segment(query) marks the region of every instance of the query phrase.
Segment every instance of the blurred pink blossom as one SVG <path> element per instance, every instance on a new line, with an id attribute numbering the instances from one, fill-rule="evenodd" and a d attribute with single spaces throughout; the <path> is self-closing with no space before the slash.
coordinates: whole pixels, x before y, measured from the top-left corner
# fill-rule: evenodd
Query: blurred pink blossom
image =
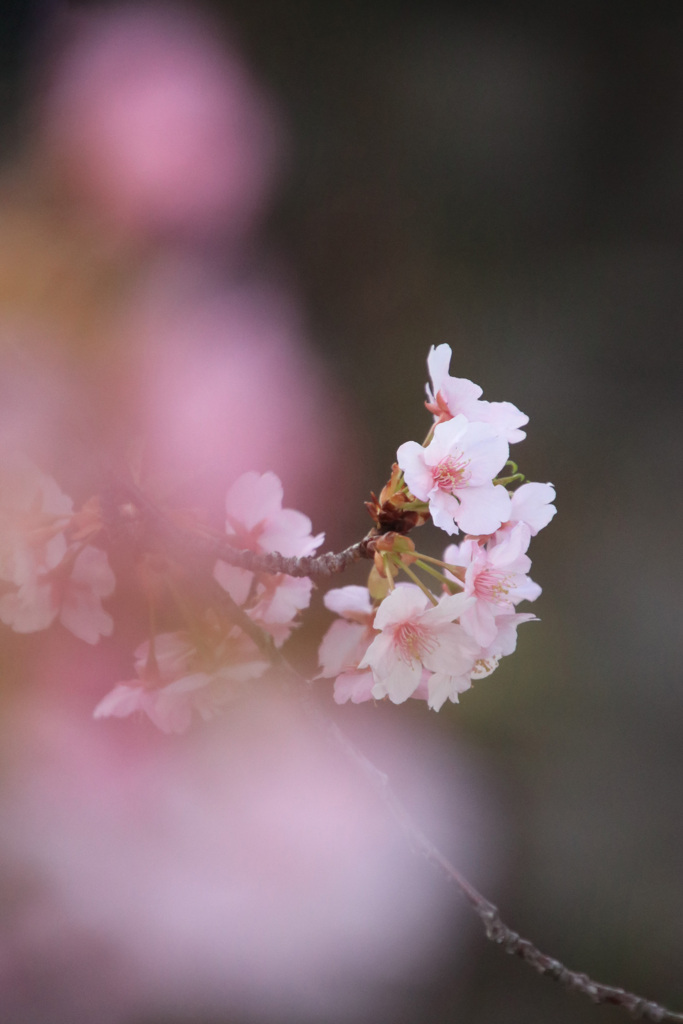
<path id="1" fill-rule="evenodd" d="M 79 546 L 73 545 L 67 553 L 62 564 L 48 572 L 27 580 L 17 589 L 0 596 L 0 620 L 17 632 L 30 633 L 46 629 L 56 620 L 80 639 L 90 644 L 96 644 L 102 636 L 109 636 L 113 632 L 114 624 L 112 617 L 102 606 L 101 601 L 114 593 L 115 577 L 104 551 L 92 545 Z"/>
<path id="2" fill-rule="evenodd" d="M 226 232 L 238 239 L 252 224 L 271 186 L 283 134 L 276 114 L 238 56 L 219 42 L 220 34 L 189 7 L 132 3 L 70 13 L 63 24 L 63 45 L 54 58 L 42 110 L 42 141 L 55 167 L 78 193 L 109 219 L 137 235 L 202 235 Z"/>
<path id="3" fill-rule="evenodd" d="M 139 711 L 145 713 L 158 728 L 167 733 L 182 733 L 189 728 L 195 711 L 203 720 L 210 720 L 234 698 L 242 684 L 260 677 L 268 667 L 268 662 L 260 657 L 252 641 L 236 629 L 221 638 L 212 650 L 207 650 L 209 635 L 203 636 L 203 648 L 201 653 L 190 635 L 182 631 L 155 635 L 152 658 L 149 641 L 145 641 L 135 651 L 135 667 L 138 678 L 118 684 L 100 701 L 94 711 L 94 717 L 125 717 Z"/>
<path id="4" fill-rule="evenodd" d="M 150 1015 L 222 1016 L 246 1012 L 252 1020 L 395 1020 L 405 988 L 428 975 L 447 956 L 451 971 L 463 946 L 465 904 L 444 898 L 443 883 L 413 851 L 355 767 L 273 688 L 233 707 L 233 714 L 184 737 L 167 738 L 136 722 L 97 723 L 66 705 L 61 685 L 13 718 L 7 755 L 12 758 L 14 786 L 0 789 L 4 827 L 0 845 L 0 865 L 33 884 L 14 901 L 12 931 L 0 955 L 0 1014 L 9 1019 L 66 1024 L 88 1020 L 116 1024 Z M 466 871 L 476 862 L 479 879 L 491 872 L 490 852 L 501 844 L 485 832 L 495 827 L 464 755 L 385 717 L 374 721 L 365 746 L 391 775 L 411 756 L 405 783 L 424 827 L 440 835 L 442 845 Z M 55 682 L 74 666 L 53 654 L 43 665 Z M 41 1016 L 40 1000 L 47 1000 L 48 1012 Z"/>
<path id="5" fill-rule="evenodd" d="M 70 520 L 74 503 L 61 489 L 54 478 L 44 473 L 19 450 L 10 447 L 0 454 L 0 579 L 19 585 L 35 583 L 38 573 L 45 573 L 55 568 L 66 554 L 67 544 L 64 529 Z"/>
<path id="6" fill-rule="evenodd" d="M 293 300 L 281 290 L 262 284 L 229 288 L 219 287 L 190 261 L 175 260 L 159 267 L 146 284 L 126 326 L 127 335 L 139 346 L 136 369 L 141 395 L 146 459 L 163 477 L 181 485 L 190 503 L 222 508 L 227 487 L 245 472 L 274 470 L 283 481 L 288 505 L 305 503 L 306 511 L 328 515 L 337 489 L 358 471 L 351 455 L 354 426 L 342 413 L 343 396 L 337 394 L 321 361 L 303 335 L 301 318 Z M 335 504 L 335 518 L 338 524 L 346 509 Z"/>
<path id="7" fill-rule="evenodd" d="M 294 509 L 282 507 L 283 489 L 281 482 L 273 471 L 262 474 L 251 471 L 240 476 L 231 486 L 226 497 L 226 531 L 236 546 L 258 552 L 278 552 L 285 556 L 303 556 L 312 554 L 324 540 L 324 533 L 313 536 L 311 532 L 312 526 L 309 517 Z"/>
<path id="8" fill-rule="evenodd" d="M 313 553 L 325 539 L 323 533 L 313 537 L 311 520 L 301 512 L 290 508 L 282 508 L 283 490 L 280 480 L 274 473 L 246 472 L 231 485 L 226 498 L 226 533 L 235 547 L 263 553 L 278 552 L 285 556 L 305 556 Z M 237 604 L 243 605 L 251 593 L 253 598 L 246 610 L 249 616 L 272 636 L 278 647 L 290 636 L 298 612 L 308 608 L 313 587 L 312 580 L 284 575 L 258 574 L 254 593 L 252 593 L 255 574 L 218 560 L 214 568 L 213 576 Z"/>

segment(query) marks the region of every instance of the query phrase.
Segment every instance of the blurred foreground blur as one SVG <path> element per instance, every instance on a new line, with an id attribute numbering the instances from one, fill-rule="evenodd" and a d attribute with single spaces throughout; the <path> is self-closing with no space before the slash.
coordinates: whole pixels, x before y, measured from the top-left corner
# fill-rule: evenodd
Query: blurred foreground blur
<path id="1" fill-rule="evenodd" d="M 257 232 L 283 155 L 285 132 L 280 116 L 237 52 L 187 8 L 132 3 L 57 17 L 41 88 L 35 95 L 33 132 L 0 180 L 0 363 L 1 369 L 0 440 L 4 451 L 26 454 L 79 504 L 134 469 L 176 502 L 205 508 L 220 523 L 226 487 L 245 470 L 275 470 L 284 482 L 287 505 L 299 506 L 348 544 L 344 489 L 353 486 L 359 442 L 331 373 L 309 345 L 287 277 L 263 256 Z M 419 985 L 464 944 L 450 920 L 459 916 L 359 775 L 272 684 L 256 683 L 253 698 L 233 705 L 224 719 L 179 738 L 162 737 L 146 722 L 92 721 L 92 708 L 114 683 L 131 675 L 132 651 L 146 635 L 145 616 L 120 581 L 113 599 L 114 636 L 87 650 L 57 624 L 45 633 L 18 635 L 3 627 L 0 883 L 0 1017 L 28 1024 L 122 1023 L 145 1020 L 408 1020 L 410 989 Z M 466 862 L 477 856 L 479 842 L 470 825 L 485 818 L 467 785 L 437 777 L 439 759 L 404 726 L 370 722 L 367 740 L 391 764 L 410 751 L 413 798 L 422 816 Z M 301 656 L 313 663 L 316 636 L 299 642 Z M 448 775 L 459 767 L 453 755 L 443 750 Z"/>

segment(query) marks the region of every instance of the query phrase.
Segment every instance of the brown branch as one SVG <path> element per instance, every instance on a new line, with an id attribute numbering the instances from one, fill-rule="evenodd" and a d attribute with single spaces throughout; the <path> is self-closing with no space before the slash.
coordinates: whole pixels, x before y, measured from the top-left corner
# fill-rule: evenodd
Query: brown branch
<path id="1" fill-rule="evenodd" d="M 277 552 L 267 553 L 257 553 L 247 550 L 240 550 L 231 546 L 228 540 L 221 540 L 214 542 L 213 553 L 230 565 L 250 570 L 275 574 L 282 573 L 294 577 L 313 576 L 328 578 L 343 571 L 355 562 L 373 557 L 372 537 L 367 537 L 339 553 L 329 552 L 318 555 L 295 557 L 286 557 Z"/>
<path id="2" fill-rule="evenodd" d="M 413 848 L 439 869 L 448 881 L 453 884 L 468 901 L 484 926 L 486 937 L 503 948 L 508 953 L 518 956 L 538 972 L 551 978 L 567 989 L 583 995 L 596 1003 L 611 1004 L 625 1010 L 637 1019 L 674 1024 L 683 1024 L 683 1015 L 621 988 L 611 986 L 594 980 L 584 973 L 571 970 L 558 960 L 544 953 L 529 940 L 522 937 L 502 920 L 498 908 L 481 894 L 458 870 L 422 831 L 393 791 L 387 778 L 349 739 L 336 724 L 311 704 L 310 700 L 304 700 L 308 713 L 314 716 L 341 749 L 361 770 L 398 824 Z"/>

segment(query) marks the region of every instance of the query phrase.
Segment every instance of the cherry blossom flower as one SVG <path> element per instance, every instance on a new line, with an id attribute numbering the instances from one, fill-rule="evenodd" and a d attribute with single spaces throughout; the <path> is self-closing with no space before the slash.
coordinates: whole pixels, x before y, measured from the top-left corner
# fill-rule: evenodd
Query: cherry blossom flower
<path id="1" fill-rule="evenodd" d="M 344 703 L 349 700 L 355 704 L 372 699 L 372 689 L 375 683 L 374 675 L 369 667 L 361 671 L 358 667 L 375 635 L 373 627 L 375 612 L 367 587 L 351 585 L 328 591 L 323 598 L 326 607 L 340 616 L 329 628 L 322 640 L 319 650 L 320 678 L 335 678 L 334 698 L 337 703 Z"/>
<path id="2" fill-rule="evenodd" d="M 378 694 L 373 691 L 376 684 L 375 676 L 371 668 L 357 668 L 377 634 L 373 628 L 376 611 L 366 587 L 348 586 L 329 591 L 324 598 L 325 605 L 342 617 L 330 626 L 320 645 L 319 660 L 322 670 L 318 678 L 336 677 L 334 685 L 334 701 L 339 704 L 348 702 L 359 703 L 378 698 Z M 409 696 L 416 699 L 429 700 L 429 684 L 432 674 L 423 668 L 418 686 Z M 413 588 L 412 584 L 399 583 L 396 589 Z"/>
<path id="3" fill-rule="evenodd" d="M 207 664 L 206 656 L 202 657 L 190 636 L 183 632 L 161 634 L 154 638 L 153 658 L 150 658 L 150 644 L 147 640 L 135 650 L 135 668 L 139 678 L 118 684 L 99 702 L 94 711 L 94 717 L 125 717 L 137 711 L 143 711 L 157 727 L 166 733 L 182 733 L 190 727 L 194 711 L 204 720 L 212 719 L 233 698 L 242 685 L 263 675 L 268 666 L 268 661 L 259 656 L 253 642 L 235 627 L 212 650 L 211 664 Z"/>
<path id="4" fill-rule="evenodd" d="M 18 454 L 0 456 L 0 579 L 19 585 L 35 583 L 38 573 L 45 573 L 53 569 L 62 561 L 67 549 L 67 542 L 63 531 L 73 511 L 73 502 L 61 490 L 53 478 L 43 473 L 27 458 Z"/>
<path id="5" fill-rule="evenodd" d="M 531 613 L 507 613 L 496 616 L 496 634 L 494 639 L 488 647 L 482 649 L 471 673 L 471 680 L 474 682 L 489 676 L 496 670 L 502 657 L 512 654 L 516 650 L 517 640 L 517 629 L 520 624 L 530 621 L 539 621 L 537 617 Z"/>
<path id="6" fill-rule="evenodd" d="M 469 689 L 473 681 L 493 673 L 501 657 L 515 651 L 517 625 L 537 618 L 531 613 L 516 613 L 513 606 L 523 598 L 534 600 L 541 589 L 524 575 L 531 564 L 525 552 L 529 542 L 528 528 L 520 523 L 513 533 L 496 551 L 495 557 L 473 539 L 448 548 L 443 560 L 460 565 L 469 564 L 463 594 L 443 596 L 438 605 L 432 605 L 425 593 L 412 584 L 398 584 L 375 612 L 365 587 L 347 587 L 328 592 L 324 603 L 342 617 L 329 628 L 320 646 L 321 677 L 336 677 L 334 695 L 336 703 L 359 702 L 386 697 L 398 704 L 409 697 L 426 700 L 430 708 L 438 711 L 447 700 L 458 703 L 459 694 Z"/>
<path id="7" fill-rule="evenodd" d="M 534 601 L 541 593 L 541 588 L 527 576 L 531 563 L 526 553 L 530 538 L 528 526 L 519 523 L 494 546 L 484 546 L 474 539 L 465 540 L 462 544 L 449 546 L 444 553 L 445 562 L 465 568 L 464 595 L 475 599 L 460 617 L 461 626 L 484 648 L 492 644 L 498 632 L 497 616 L 514 612 L 514 607 L 523 599 Z"/>
<path id="8" fill-rule="evenodd" d="M 449 369 L 452 352 L 450 346 L 443 344 L 436 347 L 431 347 L 427 362 L 432 384 L 431 388 L 427 385 L 426 390 L 428 398 L 427 408 L 432 412 L 439 423 L 463 413 L 469 421 L 490 423 L 510 444 L 523 440 L 527 434 L 520 428 L 528 422 L 528 417 L 510 402 L 490 402 L 479 399 L 483 391 L 479 386 L 464 378 L 456 378 L 449 375 Z"/>
<path id="9" fill-rule="evenodd" d="M 220 559 L 214 567 L 214 578 L 236 603 L 242 607 L 252 620 L 270 634 L 278 647 L 287 640 L 296 624 L 294 621 L 299 611 L 306 609 L 310 604 L 313 582 L 309 577 L 296 578 L 281 574 L 254 573 L 250 571 L 229 565 Z"/>
<path id="10" fill-rule="evenodd" d="M 314 537 L 311 533 L 311 521 L 307 516 L 296 510 L 282 508 L 283 488 L 279 478 L 272 472 L 261 474 L 251 471 L 239 477 L 228 491 L 226 498 L 226 533 L 234 539 L 235 546 L 258 552 L 278 552 L 286 557 L 312 555 L 324 539 L 324 532 Z"/>
<path id="11" fill-rule="evenodd" d="M 449 345 L 443 344 L 436 347 L 431 346 L 427 360 L 427 364 L 432 386 L 426 385 L 428 400 L 427 406 L 437 419 L 448 419 L 460 413 L 468 414 L 464 410 L 472 410 L 482 395 L 482 388 L 465 378 L 450 377 L 449 370 L 452 353 Z M 475 417 L 467 417 L 473 419 L 479 419 Z"/>
<path id="12" fill-rule="evenodd" d="M 161 731 L 169 733 L 182 733 L 188 729 L 192 720 L 193 709 L 196 708 L 204 719 L 209 719 L 218 706 L 209 700 L 207 691 L 212 679 L 205 673 L 196 673 L 178 679 L 164 687 L 156 689 L 147 689 L 134 680 L 126 683 L 120 683 L 101 700 L 93 712 L 95 718 L 112 716 L 125 717 L 137 711 L 143 711 Z"/>
<path id="13" fill-rule="evenodd" d="M 411 440 L 399 446 L 397 460 L 410 490 L 417 499 L 428 502 L 434 524 L 450 534 L 458 533 L 458 527 L 470 534 L 491 534 L 510 517 L 510 497 L 503 485 L 494 485 L 493 479 L 506 463 L 509 452 L 508 444 L 490 424 L 469 422 L 463 414 L 436 425 L 431 443 L 425 448 Z"/>
<path id="14" fill-rule="evenodd" d="M 479 650 L 476 644 L 455 621 L 469 605 L 470 599 L 461 594 L 442 596 L 437 605 L 433 605 L 423 591 L 414 584 L 398 587 L 382 602 L 375 616 L 374 628 L 379 631 L 358 667 L 371 667 L 375 680 L 372 695 L 377 698 L 388 696 L 393 703 L 402 703 L 417 690 L 422 682 L 424 669 L 432 674 L 430 692 L 467 688 L 469 684 L 469 675 Z"/>
<path id="15" fill-rule="evenodd" d="M 234 540 L 235 546 L 261 553 L 277 551 L 286 556 L 300 556 L 312 554 L 324 539 L 324 534 L 312 536 L 310 519 L 301 512 L 282 508 L 282 486 L 276 474 L 249 472 L 242 475 L 231 487 L 226 498 L 226 531 Z M 297 613 L 309 606 L 313 583 L 309 578 L 295 578 L 284 575 L 255 574 L 250 571 L 230 566 L 220 559 L 214 567 L 214 578 L 246 612 L 251 618 L 271 635 L 279 647 L 291 634 Z"/>
<path id="16" fill-rule="evenodd" d="M 71 549 L 58 566 L 48 572 L 29 577 L 18 589 L 4 594 L 0 599 L 0 620 L 17 632 L 28 633 L 46 629 L 57 619 L 77 637 L 90 644 L 96 644 L 101 636 L 109 636 L 113 630 L 113 619 L 102 607 L 101 600 L 111 595 L 115 586 L 115 578 L 104 551 L 89 544 L 78 550 Z"/>
<path id="17" fill-rule="evenodd" d="M 383 688 L 376 683 L 374 671 L 370 668 L 357 668 L 376 634 L 372 627 L 375 616 L 366 587 L 346 587 L 327 593 L 326 605 L 345 617 L 333 623 L 321 643 L 319 658 L 322 669 L 319 678 L 335 677 L 334 698 L 336 703 L 362 703 L 388 695 L 393 700 L 387 686 Z M 416 689 L 409 694 L 410 699 L 423 699 L 432 710 L 438 711 L 448 699 L 457 704 L 460 693 L 470 689 L 472 683 L 489 675 L 496 669 L 501 658 L 515 651 L 518 625 L 527 621 L 538 621 L 533 614 L 512 612 L 499 614 L 496 619 L 496 632 L 493 641 L 486 647 L 479 646 L 473 638 L 459 634 L 461 653 L 467 652 L 466 669 L 458 673 L 432 672 L 422 667 Z M 415 590 L 412 584 L 398 584 L 395 592 L 402 590 Z M 449 669 L 463 668 L 461 662 L 449 662 Z"/>
<path id="18" fill-rule="evenodd" d="M 269 633 L 278 647 L 288 639 L 295 625 L 294 621 L 299 611 L 305 610 L 309 606 L 313 587 L 312 579 L 306 577 L 296 578 L 281 574 L 270 576 L 263 574 L 257 584 L 254 605 L 245 609 L 250 618 Z"/>

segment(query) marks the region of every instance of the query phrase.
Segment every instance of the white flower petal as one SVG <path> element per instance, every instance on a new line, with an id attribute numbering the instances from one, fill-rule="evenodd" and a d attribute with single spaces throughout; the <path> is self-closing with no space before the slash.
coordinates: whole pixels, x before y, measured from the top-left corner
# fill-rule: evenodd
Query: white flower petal
<path id="1" fill-rule="evenodd" d="M 438 644 L 434 649 L 426 652 L 423 658 L 424 667 L 433 672 L 442 672 L 460 675 L 470 671 L 479 651 L 479 646 L 465 631 L 462 627 L 456 624 L 450 624 L 442 627 L 438 634 Z"/>
<path id="2" fill-rule="evenodd" d="M 94 592 L 84 587 L 69 586 L 64 595 L 64 599 L 59 614 L 60 623 L 78 638 L 90 644 L 96 644 L 101 636 L 109 636 L 113 631 L 114 623 L 112 618 L 102 607 L 99 599 Z"/>
<path id="3" fill-rule="evenodd" d="M 389 674 L 380 677 L 374 667 L 375 684 L 372 689 L 372 696 L 379 699 L 387 695 L 392 703 L 398 704 L 406 701 L 415 691 L 421 683 L 423 669 L 419 660 L 409 663 L 401 661 L 395 661 Z"/>
<path id="4" fill-rule="evenodd" d="M 222 560 L 218 560 L 214 566 L 213 577 L 230 596 L 235 603 L 241 606 L 245 603 L 249 595 L 254 575 L 251 571 L 230 565 Z"/>
<path id="5" fill-rule="evenodd" d="M 458 695 L 471 687 L 471 678 L 467 675 L 451 675 L 444 673 L 433 673 L 429 680 L 429 686 L 428 707 L 438 712 L 447 699 L 458 704 Z"/>
<path id="6" fill-rule="evenodd" d="M 28 633 L 39 631 L 48 628 L 58 615 L 59 608 L 53 597 L 53 589 L 50 584 L 31 583 L 24 585 L 17 590 L 3 595 L 0 599 L 0 620 L 11 627 L 15 632 Z"/>
<path id="7" fill-rule="evenodd" d="M 375 616 L 374 629 L 383 630 L 393 624 L 399 623 L 420 615 L 430 604 L 429 600 L 419 587 L 413 584 L 408 584 L 401 587 L 396 587 L 381 603 Z"/>
<path id="8" fill-rule="evenodd" d="M 373 614 L 373 605 L 367 586 L 348 585 L 330 590 L 323 596 L 323 602 L 326 608 L 336 614 L 346 618 L 358 616 L 368 617 Z"/>
<path id="9" fill-rule="evenodd" d="M 412 494 L 421 501 L 427 501 L 429 493 L 433 486 L 433 475 L 425 460 L 425 449 L 414 441 L 409 441 L 402 444 L 397 451 L 397 462 L 403 472 L 406 483 Z"/>
<path id="10" fill-rule="evenodd" d="M 336 620 L 330 627 L 321 641 L 318 658 L 321 669 L 321 675 L 326 678 L 330 678 L 350 669 L 355 669 L 365 654 L 368 646 L 367 640 L 362 644 L 368 633 L 367 628 L 358 623 L 354 623 L 343 620 Z"/>
<path id="11" fill-rule="evenodd" d="M 357 704 L 373 699 L 374 676 L 370 670 L 364 671 L 351 671 L 340 674 L 335 681 L 333 693 L 334 700 L 338 705 L 350 701 Z"/>
<path id="12" fill-rule="evenodd" d="M 556 508 L 552 503 L 555 498 L 555 488 L 549 483 L 528 482 L 520 486 L 512 496 L 510 521 L 515 522 L 522 522 L 527 524 L 533 537 L 549 523 L 556 513 Z"/>
<path id="13" fill-rule="evenodd" d="M 228 490 L 225 506 L 228 519 L 234 519 L 241 524 L 249 531 L 263 521 L 281 510 L 283 491 L 279 478 L 272 472 L 261 474 L 250 470 L 238 478 Z M 233 531 L 229 526 L 229 532 Z"/>
<path id="14" fill-rule="evenodd" d="M 505 464 L 509 455 L 509 447 L 507 441 L 495 432 L 494 428 L 488 424 L 475 422 L 468 424 L 458 443 L 469 463 L 468 467 L 469 477 L 468 486 L 478 486 L 488 483 L 498 474 Z"/>
<path id="15" fill-rule="evenodd" d="M 510 498 L 506 489 L 500 485 L 490 485 L 486 487 L 471 487 L 456 492 L 461 504 L 457 517 L 457 522 L 460 528 L 466 533 L 474 535 L 484 535 L 493 533 L 509 518 Z"/>
<path id="16" fill-rule="evenodd" d="M 138 681 L 132 680 L 128 682 L 118 684 L 98 703 L 93 712 L 93 717 L 98 718 L 111 716 L 120 717 L 125 717 L 139 710 L 144 710 L 144 703 L 145 691 Z"/>
<path id="17" fill-rule="evenodd" d="M 460 516 L 460 502 L 457 497 L 440 490 L 435 490 L 430 498 L 429 507 L 433 522 L 439 528 L 451 535 L 458 532 L 457 520 Z"/>

